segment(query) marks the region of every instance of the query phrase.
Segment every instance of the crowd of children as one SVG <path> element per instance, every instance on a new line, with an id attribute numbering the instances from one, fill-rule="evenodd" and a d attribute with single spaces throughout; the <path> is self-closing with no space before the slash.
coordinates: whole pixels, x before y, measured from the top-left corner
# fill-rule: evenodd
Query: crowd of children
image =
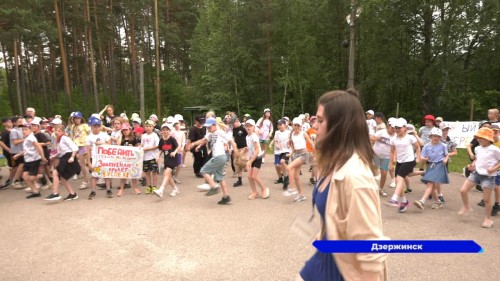
<path id="1" fill-rule="evenodd" d="M 134 113 L 130 118 L 125 114 L 114 116 L 114 106 L 108 105 L 99 113 L 93 114 L 87 120 L 81 112 L 73 112 L 66 123 L 59 114 L 49 119 L 36 117 L 34 108 L 28 108 L 24 117 L 2 118 L 3 129 L 0 140 L 0 145 L 11 169 L 9 177 L 0 188 L 25 188 L 29 194 L 27 198 L 41 197 L 40 190 L 53 189 L 45 200 L 60 200 L 59 185 L 63 184 L 69 195 L 63 200 L 76 200 L 78 196 L 71 186 L 70 179 L 79 176 L 82 180 L 79 190 L 90 188 L 89 200 L 96 196 L 98 186 L 106 190 L 106 197 L 113 198 L 112 179 L 101 179 L 95 171 L 98 165 L 96 159 L 97 147 L 103 144 L 140 147 L 144 150 L 142 186 L 146 186 L 144 193 L 163 197 L 166 187 L 170 186 L 170 196 L 174 197 L 180 194 L 180 172 L 189 151 L 194 157 L 193 170 L 195 176 L 206 181 L 197 188 L 207 191 L 208 196 L 222 192 L 221 205 L 230 203 L 229 189 L 225 180 L 225 167 L 230 164 L 236 181 L 232 187 L 243 186 L 243 172 L 247 172 L 247 177 L 251 192 L 247 199 L 270 198 L 270 189 L 268 183 L 260 178 L 260 170 L 265 162 L 267 149 L 274 150 L 274 165 L 278 179 L 274 183 L 283 185 L 283 196 L 295 195 L 294 202 L 306 201 L 306 193 L 301 185 L 300 176 L 309 168 L 311 184 L 316 184 L 318 173 L 315 162 L 316 117 L 305 113 L 294 118 L 282 117 L 274 125 L 271 110 L 266 108 L 261 118 L 256 121 L 246 113 L 241 121 L 234 112 L 228 112 L 222 119 L 211 112 L 195 118 L 193 126 L 189 128 L 181 115 L 170 116 L 160 121 L 153 113 L 144 123 L 138 114 Z M 457 152 L 457 144 L 447 136 L 451 128 L 442 118 L 426 114 L 422 126 L 418 131 L 403 118 L 390 118 L 386 121 L 383 113 L 367 110 L 367 131 L 372 142 L 375 155 L 374 163 L 380 168 L 380 196 L 387 197 L 386 181 L 394 191 L 387 201 L 388 205 L 397 207 L 400 213 L 405 213 L 411 203 L 405 196 L 413 191 L 409 184 L 408 177 L 419 175 L 426 186 L 420 199 L 414 201 L 414 206 L 423 211 L 427 200 L 432 200 L 431 209 L 440 209 L 445 202 L 442 185 L 449 183 L 447 163 Z M 483 193 L 483 200 L 477 205 L 485 207 L 486 216 L 482 226 L 488 228 L 494 225 L 490 217 L 500 211 L 500 163 L 499 116 L 497 108 L 488 111 L 488 121 L 481 123 L 481 127 L 468 147 L 471 164 L 466 167 L 467 177 L 460 192 L 464 204 L 459 214 L 464 215 L 472 210 L 468 198 L 468 191 L 474 187 Z M 142 193 L 137 179 L 119 179 L 118 196 L 123 196 L 126 188 L 132 188 L 132 194 L 138 195 Z M 159 174 L 163 174 L 162 181 L 157 185 Z"/>

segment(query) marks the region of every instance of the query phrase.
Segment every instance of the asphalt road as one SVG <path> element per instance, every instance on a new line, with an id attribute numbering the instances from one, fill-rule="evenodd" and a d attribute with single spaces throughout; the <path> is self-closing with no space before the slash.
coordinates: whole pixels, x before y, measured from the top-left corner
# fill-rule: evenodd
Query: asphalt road
<path id="1" fill-rule="evenodd" d="M 161 200 L 153 195 L 132 195 L 130 190 L 122 197 L 106 198 L 105 191 L 99 191 L 95 199 L 87 200 L 89 189 L 78 191 L 80 199 L 68 202 L 49 202 L 39 198 L 27 200 L 23 190 L 8 189 L 0 192 L 0 280 L 291 280 L 314 252 L 312 245 L 292 232 L 290 228 L 296 217 L 311 213 L 311 189 L 306 172 L 301 179 L 309 195 L 306 201 L 294 203 L 292 198 L 281 196 L 281 186 L 272 183 L 276 177 L 269 154 L 261 172 L 261 178 L 272 191 L 269 199 L 247 200 L 250 190 L 246 177 L 242 187 L 230 189 L 233 204 L 225 206 L 216 205 L 221 195 L 207 197 L 195 187 L 203 181 L 194 177 L 189 166 L 181 174 L 180 194 L 173 199 L 167 195 Z M 383 206 L 384 232 L 392 239 L 473 239 L 485 249 L 483 254 L 393 254 L 388 257 L 389 280 L 453 280 L 500 280 L 500 269 L 498 262 L 500 255 L 500 220 L 495 216 L 493 229 L 481 229 L 484 212 L 480 207 L 464 219 L 456 214 L 460 206 L 459 189 L 465 178 L 458 174 L 451 174 L 451 184 L 445 186 L 446 205 L 440 210 L 425 209 L 424 213 L 412 205 L 406 214 L 399 214 L 395 208 Z M 413 201 L 420 197 L 424 186 L 414 177 L 412 184 L 414 191 L 409 197 Z M 474 204 L 481 199 L 481 193 L 471 192 L 470 196 Z M 228 184 L 233 185 L 232 173 L 228 167 Z M 77 188 L 81 180 L 73 180 L 72 185 Z M 4 167 L 1 172 L 5 179 L 8 170 Z M 49 191 L 44 191 L 43 196 L 49 195 Z M 63 190 L 63 198 L 68 194 Z"/>

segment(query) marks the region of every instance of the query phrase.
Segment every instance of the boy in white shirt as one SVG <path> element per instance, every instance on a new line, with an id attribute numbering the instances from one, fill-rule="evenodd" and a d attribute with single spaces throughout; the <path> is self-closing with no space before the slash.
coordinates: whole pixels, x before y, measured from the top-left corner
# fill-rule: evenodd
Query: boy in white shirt
<path id="1" fill-rule="evenodd" d="M 141 142 L 141 146 L 144 152 L 143 167 L 143 171 L 145 175 L 146 179 L 147 187 L 145 194 L 152 194 L 153 190 L 157 190 L 157 184 L 159 169 L 157 161 L 157 156 L 159 141 L 158 135 L 154 132 L 154 128 L 155 124 L 152 120 L 147 120 L 145 123 L 145 134 L 142 135 Z"/>
<path id="2" fill-rule="evenodd" d="M 91 186 L 92 190 L 88 198 L 89 200 L 93 199 L 96 195 L 96 187 L 98 176 L 94 169 L 98 168 L 97 158 L 97 146 L 105 144 L 110 144 L 111 140 L 109 135 L 101 130 L 102 126 L 102 122 L 99 118 L 91 117 L 89 120 L 89 124 L 91 127 L 91 133 L 87 137 L 86 143 L 87 159 L 87 165 L 90 170 L 91 174 Z M 113 197 L 110 184 L 110 179 L 105 179 L 106 192 L 108 199 Z"/>
<path id="3" fill-rule="evenodd" d="M 28 124 L 21 124 L 24 139 L 23 146 L 23 151 L 13 156 L 15 160 L 22 156 L 24 157 L 23 178 L 32 191 L 32 193 L 26 197 L 28 199 L 33 198 L 40 197 L 40 185 L 37 181 L 37 176 L 39 168 L 41 163 L 47 163 L 47 160 L 44 155 L 42 147 L 38 142 L 30 128 Z"/>
<path id="4" fill-rule="evenodd" d="M 286 190 L 288 189 L 289 179 L 287 171 L 287 165 L 289 161 L 290 155 L 291 150 L 289 146 L 290 136 L 290 132 L 288 129 L 287 123 L 285 119 L 279 119 L 278 122 L 278 131 L 276 131 L 273 139 L 269 146 L 274 146 L 274 150 L 275 160 L 274 162 L 278 176 L 280 177 L 275 183 L 280 183 L 281 176 L 283 174 L 282 184 L 283 182 L 283 189 Z"/>
<path id="5" fill-rule="evenodd" d="M 233 140 L 229 139 L 224 131 L 218 128 L 216 118 L 210 117 L 205 120 L 204 127 L 207 127 L 207 133 L 204 138 L 190 144 L 195 148 L 196 153 L 199 149 L 199 147 L 209 143 L 212 153 L 212 158 L 201 168 L 200 172 L 210 187 L 210 188 L 206 195 L 209 196 L 219 193 L 219 189 L 215 181 L 219 181 L 223 194 L 223 198 L 217 203 L 220 205 L 227 205 L 231 200 L 228 192 L 227 185 L 224 179 L 224 168 L 227 161 L 227 156 L 225 150 L 225 146 L 229 143 L 233 144 L 234 152 L 238 155 L 237 147 Z M 211 175 L 215 177 L 212 179 Z"/>

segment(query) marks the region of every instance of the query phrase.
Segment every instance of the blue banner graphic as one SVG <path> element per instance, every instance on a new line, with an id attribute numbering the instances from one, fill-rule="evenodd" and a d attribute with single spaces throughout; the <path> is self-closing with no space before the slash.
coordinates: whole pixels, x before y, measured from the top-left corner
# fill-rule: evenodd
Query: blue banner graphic
<path id="1" fill-rule="evenodd" d="M 320 252 L 327 253 L 481 253 L 484 251 L 481 246 L 472 240 L 334 240 L 317 240 L 312 243 Z"/>

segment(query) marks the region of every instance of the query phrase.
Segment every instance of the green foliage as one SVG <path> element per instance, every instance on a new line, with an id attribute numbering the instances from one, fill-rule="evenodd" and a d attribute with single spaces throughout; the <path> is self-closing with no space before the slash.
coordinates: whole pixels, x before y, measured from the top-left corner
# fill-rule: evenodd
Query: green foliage
<path id="1" fill-rule="evenodd" d="M 345 19 L 349 12 L 349 1 L 315 0 L 260 0 L 176 0 L 158 1 L 162 110 L 164 116 L 180 113 L 189 116 L 182 107 L 204 105 L 222 112 L 230 110 L 240 115 L 250 113 L 257 119 L 265 108 L 270 107 L 275 119 L 285 115 L 292 117 L 304 112 L 315 113 L 318 98 L 326 91 L 346 88 L 349 47 L 343 45 L 349 38 L 349 27 Z M 470 100 L 474 100 L 474 119 L 484 119 L 487 109 L 499 106 L 500 100 L 500 5 L 497 0 L 452 1 L 441 0 L 357 0 L 362 11 L 356 21 L 355 84 L 360 93 L 364 107 L 383 112 L 387 116 L 394 116 L 399 103 L 399 116 L 415 120 L 428 113 L 442 116 L 447 120 L 469 120 Z M 109 103 L 115 105 L 117 112 L 139 112 L 139 88 L 138 59 L 144 59 L 144 80 L 146 115 L 157 111 L 155 92 L 156 62 L 154 38 L 154 1 L 104 1 L 70 0 L 58 1 L 64 25 L 63 38 L 70 70 L 71 100 L 65 95 L 61 55 L 54 15 L 53 0 L 18 1 L 6 0 L 0 2 L 0 46 L 5 55 L 9 77 L 0 80 L 0 97 L 7 101 L 8 113 L 18 111 L 13 54 L 14 39 L 19 43 L 20 89 L 23 106 L 34 105 L 40 115 L 67 114 L 76 110 L 89 114 L 95 111 L 90 58 L 94 59 L 99 108 Z M 89 20 L 85 12 L 89 2 Z M 87 42 L 90 34 L 93 41 Z"/>

